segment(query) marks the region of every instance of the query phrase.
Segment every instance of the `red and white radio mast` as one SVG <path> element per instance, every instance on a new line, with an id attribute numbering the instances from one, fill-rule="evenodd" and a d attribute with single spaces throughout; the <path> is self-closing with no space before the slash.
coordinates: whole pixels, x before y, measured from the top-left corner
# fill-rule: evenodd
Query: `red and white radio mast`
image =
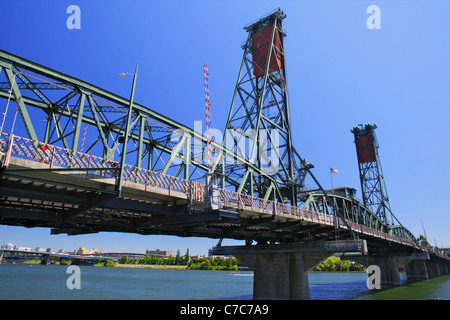
<path id="1" fill-rule="evenodd" d="M 213 164 L 212 158 L 211 137 L 211 123 L 210 104 L 209 93 L 208 74 L 209 76 L 208 67 L 206 63 L 205 62 L 204 69 L 204 76 L 205 94 L 205 98 L 206 120 L 206 126 L 207 144 L 208 160 L 207 158 L 208 163 L 209 173 L 212 173 L 212 162 Z"/>

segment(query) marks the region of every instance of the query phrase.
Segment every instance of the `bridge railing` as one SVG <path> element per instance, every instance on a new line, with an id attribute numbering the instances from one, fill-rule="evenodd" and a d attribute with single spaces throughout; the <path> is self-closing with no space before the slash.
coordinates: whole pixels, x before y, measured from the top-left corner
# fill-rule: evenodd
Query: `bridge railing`
<path id="1" fill-rule="evenodd" d="M 320 213 L 302 208 L 297 207 L 248 195 L 239 193 L 229 190 L 221 189 L 221 200 L 224 205 L 228 205 L 239 209 L 254 210 L 263 210 L 277 214 L 285 214 L 299 218 L 309 220 L 313 222 L 318 222 L 327 223 L 331 225 L 335 224 L 334 216 Z"/>
<path id="2" fill-rule="evenodd" d="M 29 159 L 40 163 L 47 164 L 49 169 L 57 167 L 71 169 L 77 168 L 86 169 L 86 178 L 91 174 L 100 174 L 105 177 L 117 178 L 120 164 L 118 162 L 56 146 L 5 133 L 0 133 L 0 159 L 2 162 L 2 166 L 8 166 L 10 156 L 12 155 L 17 158 Z M 182 192 L 192 192 L 197 200 L 203 199 L 204 192 L 204 188 L 203 184 L 145 169 L 129 165 L 125 165 L 124 170 L 124 179 L 128 181 L 143 184 L 147 186 L 162 188 L 168 190 Z"/>
<path id="3" fill-rule="evenodd" d="M 4 133 L 0 133 L 0 143 L 3 156 L 2 163 L 3 166 L 8 166 L 10 156 L 13 155 L 18 158 L 29 159 L 38 162 L 48 164 L 48 168 L 55 166 L 62 168 L 86 168 L 86 170 L 103 168 L 103 175 L 114 177 L 117 173 L 118 163 L 113 161 L 108 161 L 103 158 L 83 153 L 36 141 L 10 134 Z"/>
<path id="4" fill-rule="evenodd" d="M 56 146 L 5 133 L 0 133 L 0 147 L 3 154 L 2 165 L 7 166 L 11 155 L 20 158 L 25 158 L 38 162 L 48 164 L 48 168 L 58 167 L 67 168 L 82 168 L 86 169 L 86 178 L 91 174 L 101 174 L 102 176 L 116 178 L 118 174 L 119 163 L 118 162 Z M 221 188 L 220 197 L 224 205 L 253 209 L 263 210 L 277 214 L 285 214 L 312 221 L 328 223 L 333 223 L 333 216 L 326 215 L 305 209 L 284 204 L 273 201 L 239 193 Z M 146 190 L 149 187 L 155 187 L 173 191 L 191 194 L 194 201 L 204 201 L 205 185 L 201 183 L 192 181 L 129 165 L 125 165 L 124 170 L 124 180 L 144 185 Z"/>
<path id="5" fill-rule="evenodd" d="M 8 166 L 10 156 L 27 159 L 47 164 L 50 169 L 54 166 L 66 168 L 86 168 L 86 178 L 91 174 L 100 174 L 107 177 L 117 178 L 118 174 L 119 163 L 99 157 L 86 154 L 5 133 L 0 133 L 0 160 L 3 166 Z M 223 205 L 239 209 L 252 210 L 263 210 L 276 215 L 284 214 L 297 217 L 299 219 L 325 224 L 339 228 L 347 229 L 341 218 L 277 202 L 235 192 L 230 190 L 220 189 L 220 199 Z M 200 202 L 204 201 L 205 189 L 204 184 L 125 164 L 124 171 L 124 180 L 144 185 L 146 191 L 149 186 L 167 190 L 190 194 L 194 201 Z M 356 232 L 420 248 L 415 242 L 391 235 L 375 229 L 352 222 L 347 221 L 351 228 Z"/>

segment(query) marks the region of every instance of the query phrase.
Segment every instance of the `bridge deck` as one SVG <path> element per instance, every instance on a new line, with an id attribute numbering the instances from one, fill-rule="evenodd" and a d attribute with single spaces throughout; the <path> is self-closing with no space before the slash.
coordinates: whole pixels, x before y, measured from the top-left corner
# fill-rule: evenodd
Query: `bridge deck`
<path id="1" fill-rule="evenodd" d="M 53 227 L 52 233 L 78 234 L 105 231 L 128 232 L 144 234 L 162 234 L 261 241 L 298 242 L 334 239 L 337 233 L 341 239 L 350 238 L 350 234 L 342 220 L 333 216 L 254 197 L 227 190 L 220 190 L 220 210 L 206 212 L 203 208 L 204 184 L 128 166 L 121 196 L 115 191 L 117 166 L 114 162 L 54 146 L 47 145 L 43 153 L 41 144 L 18 136 L 11 140 L 8 134 L 2 134 L 3 162 L 0 190 L 0 223 L 30 227 Z M 351 228 L 362 238 L 371 240 L 372 247 L 383 248 L 389 243 L 389 251 L 396 247 L 404 251 L 426 250 L 413 242 L 347 221 Z M 189 196 L 193 200 L 189 207 Z"/>

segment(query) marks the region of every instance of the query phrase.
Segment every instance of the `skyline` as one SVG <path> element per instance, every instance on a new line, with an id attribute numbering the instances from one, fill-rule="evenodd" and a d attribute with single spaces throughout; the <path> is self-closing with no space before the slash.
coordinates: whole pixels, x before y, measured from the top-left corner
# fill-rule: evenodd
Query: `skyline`
<path id="1" fill-rule="evenodd" d="M 71 29 L 67 27 L 69 1 L 47 2 L 26 1 L 5 4 L 5 12 L 21 12 L 23 18 L 21 24 L 11 15 L 5 15 L 0 24 L 7 29 L 1 49 L 82 79 L 125 97 L 129 96 L 130 83 L 116 78 L 120 72 L 132 72 L 136 63 L 140 65 L 135 101 L 193 128 L 195 121 L 204 121 L 203 64 L 208 62 L 212 121 L 215 128 L 223 131 L 242 55 L 241 45 L 247 34 L 242 28 L 278 6 L 288 15 L 282 25 L 287 30 L 286 44 L 287 68 L 293 144 L 300 154 L 315 165 L 314 174 L 325 188 L 331 188 L 329 168 L 336 168 L 340 173 L 333 175 L 333 187 L 351 187 L 357 189 L 358 200 L 361 195 L 355 148 L 350 130 L 355 124 L 376 123 L 380 157 L 392 210 L 401 223 L 417 237 L 423 233 L 422 222 L 431 245 L 450 247 L 448 189 L 449 173 L 446 167 L 450 153 L 447 146 L 450 129 L 446 122 L 450 115 L 449 103 L 450 43 L 445 34 L 450 24 L 445 14 L 450 8 L 450 4 L 443 1 L 401 1 L 394 3 L 383 1 L 350 1 L 338 4 L 331 1 L 266 1 L 242 2 L 190 1 L 137 1 L 125 6 L 119 1 L 111 1 L 106 5 L 84 1 L 76 2 L 81 10 L 81 29 Z M 0 244 L 11 242 L 17 245 L 36 238 L 36 246 L 53 247 L 59 242 L 63 248 L 78 246 L 106 251 L 135 248 L 138 253 L 148 248 L 185 251 L 188 247 L 192 254 L 207 254 L 208 248 L 218 243 L 217 239 L 111 233 L 103 233 L 72 236 L 50 235 L 50 229 L 14 227 L 0 225 Z M 381 8 L 381 29 L 367 28 L 367 8 L 374 3 Z M 240 244 L 244 242 L 224 239 L 223 245 Z M 0 99 L 0 110 L 4 111 L 5 101 Z M 9 117 L 6 128 L 12 127 Z"/>
<path id="2" fill-rule="evenodd" d="M 84 249 L 86 251 L 97 251 L 101 253 L 126 253 L 147 254 L 157 252 L 167 252 L 171 254 L 174 251 L 157 248 L 148 248 L 143 252 L 132 252 L 122 251 L 102 252 L 95 248 L 90 248 L 80 247 L 73 249 L 62 248 L 46 247 L 37 246 L 33 245 L 23 246 L 18 246 L 13 243 L 8 242 L 4 244 L 0 243 L 0 249 L 13 250 L 26 250 L 30 249 L 32 251 L 45 252 L 49 252 L 50 249 L 52 252 L 63 253 L 72 253 L 76 254 L 80 249 Z M 177 249 L 176 252 L 181 252 L 181 250 Z"/>

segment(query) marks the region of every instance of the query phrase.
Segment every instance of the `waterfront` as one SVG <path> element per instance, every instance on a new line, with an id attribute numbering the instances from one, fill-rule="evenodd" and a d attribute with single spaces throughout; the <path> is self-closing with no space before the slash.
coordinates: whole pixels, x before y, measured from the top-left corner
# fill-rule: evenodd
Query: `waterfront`
<path id="1" fill-rule="evenodd" d="M 112 268 L 85 266 L 80 266 L 81 276 L 81 289 L 67 289 L 66 282 L 69 276 L 66 266 L 18 264 L 2 263 L 0 267 L 0 300 L 106 300 L 110 299 L 133 300 L 248 300 L 252 299 L 253 281 L 253 273 L 249 271 L 236 272 L 226 271 L 178 270 L 164 269 L 132 268 Z M 334 272 L 311 272 L 309 276 L 311 300 L 391 299 L 424 300 L 435 299 L 450 300 L 450 275 L 430 279 L 406 284 L 400 287 L 390 287 L 377 291 L 370 291 L 366 286 L 367 273 Z M 401 275 L 403 280 L 406 283 L 405 275 Z"/>

